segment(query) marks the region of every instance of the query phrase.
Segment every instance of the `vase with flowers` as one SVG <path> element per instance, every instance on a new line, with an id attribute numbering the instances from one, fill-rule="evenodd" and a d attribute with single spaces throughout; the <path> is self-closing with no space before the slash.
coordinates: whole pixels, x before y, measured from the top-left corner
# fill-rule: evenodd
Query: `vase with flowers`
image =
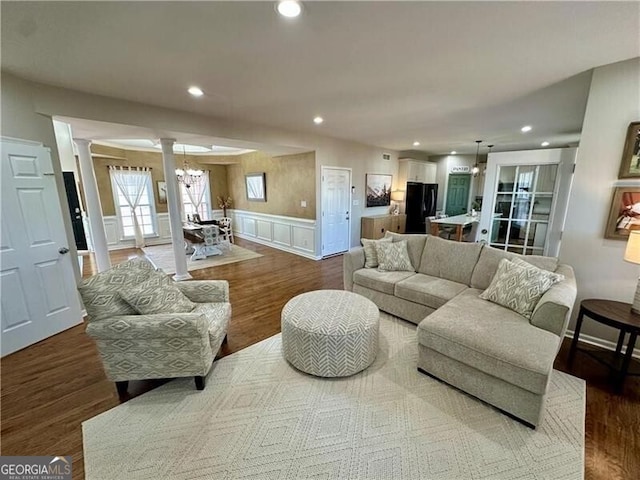
<path id="1" fill-rule="evenodd" d="M 218 195 L 217 199 L 218 207 L 222 209 L 223 209 L 223 216 L 227 218 L 227 208 L 228 208 L 232 205 L 232 201 L 231 197 L 227 196 L 226 199 Z"/>

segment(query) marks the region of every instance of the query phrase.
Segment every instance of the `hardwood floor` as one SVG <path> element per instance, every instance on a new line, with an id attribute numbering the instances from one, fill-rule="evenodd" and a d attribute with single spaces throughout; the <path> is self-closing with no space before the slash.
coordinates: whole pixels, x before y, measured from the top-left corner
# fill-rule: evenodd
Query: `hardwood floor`
<path id="1" fill-rule="evenodd" d="M 73 479 L 84 479 L 81 423 L 86 420 L 119 404 L 114 384 L 106 379 L 94 344 L 84 333 L 85 325 L 80 325 L 2 359 L 1 412 L 1 455 L 71 455 L 73 459 Z M 299 293 L 319 289 L 342 289 L 342 257 L 335 257 L 320 261 L 314 261 L 237 238 L 238 245 L 262 253 L 260 258 L 191 272 L 195 279 L 225 279 L 229 281 L 233 315 L 229 330 L 228 342 L 220 352 L 223 357 L 280 332 L 280 311 L 288 300 Z M 566 339 L 554 366 L 587 380 L 587 403 L 585 457 L 585 479 L 636 479 L 640 470 L 640 377 L 628 377 L 623 394 L 615 394 L 608 380 L 608 370 L 588 356 L 578 353 L 572 370 L 566 369 L 569 343 Z M 161 385 L 162 381 L 130 382 L 129 395 L 134 397 Z M 112 263 L 117 263 L 143 253 L 137 249 L 111 252 Z M 85 257 L 84 276 L 95 274 L 95 265 L 90 257 Z"/>

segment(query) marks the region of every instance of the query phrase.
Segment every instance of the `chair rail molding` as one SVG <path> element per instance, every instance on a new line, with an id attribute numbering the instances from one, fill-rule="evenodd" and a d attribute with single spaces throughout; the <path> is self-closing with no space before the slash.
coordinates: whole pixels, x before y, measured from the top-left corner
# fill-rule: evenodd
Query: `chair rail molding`
<path id="1" fill-rule="evenodd" d="M 316 253 L 315 239 L 317 224 L 316 220 L 303 219 L 292 217 L 259 213 L 241 210 L 228 210 L 228 215 L 233 219 L 232 228 L 236 236 L 315 260 L 322 259 Z"/>

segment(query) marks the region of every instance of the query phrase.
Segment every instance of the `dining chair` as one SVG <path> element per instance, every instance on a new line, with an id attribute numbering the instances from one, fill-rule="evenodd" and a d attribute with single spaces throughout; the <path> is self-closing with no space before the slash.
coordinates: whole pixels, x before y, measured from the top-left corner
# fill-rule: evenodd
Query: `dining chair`
<path id="1" fill-rule="evenodd" d="M 222 217 L 219 221 L 218 226 L 222 242 L 223 241 L 227 241 L 234 244 L 234 239 L 232 225 L 232 219 L 229 217 Z"/>

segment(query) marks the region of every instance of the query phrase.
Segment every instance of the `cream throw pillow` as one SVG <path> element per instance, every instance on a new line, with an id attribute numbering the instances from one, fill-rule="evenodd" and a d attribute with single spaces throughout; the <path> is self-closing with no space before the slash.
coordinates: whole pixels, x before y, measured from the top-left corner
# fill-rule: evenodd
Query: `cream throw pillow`
<path id="1" fill-rule="evenodd" d="M 120 290 L 118 293 L 134 310 L 143 315 L 165 313 L 187 313 L 192 311 L 197 306 L 184 295 L 169 277 L 165 276 L 159 285 L 157 280 L 151 279 L 129 288 Z"/>
<path id="2" fill-rule="evenodd" d="M 392 238 L 388 237 L 386 237 L 376 240 L 361 238 L 361 242 L 363 246 L 365 257 L 365 268 L 374 268 L 378 267 L 378 258 L 376 245 L 379 243 L 388 243 L 392 242 Z"/>
<path id="3" fill-rule="evenodd" d="M 530 319 L 533 312 L 538 302 L 544 293 L 555 284 L 563 280 L 565 276 L 540 269 L 519 259 L 502 259 L 499 264 L 498 268 L 490 285 L 479 297 L 510 309 Z"/>
<path id="4" fill-rule="evenodd" d="M 379 243 L 376 245 L 378 258 L 378 270 L 383 271 L 415 271 L 412 265 L 408 254 L 407 245 L 407 240 L 391 243 Z"/>

